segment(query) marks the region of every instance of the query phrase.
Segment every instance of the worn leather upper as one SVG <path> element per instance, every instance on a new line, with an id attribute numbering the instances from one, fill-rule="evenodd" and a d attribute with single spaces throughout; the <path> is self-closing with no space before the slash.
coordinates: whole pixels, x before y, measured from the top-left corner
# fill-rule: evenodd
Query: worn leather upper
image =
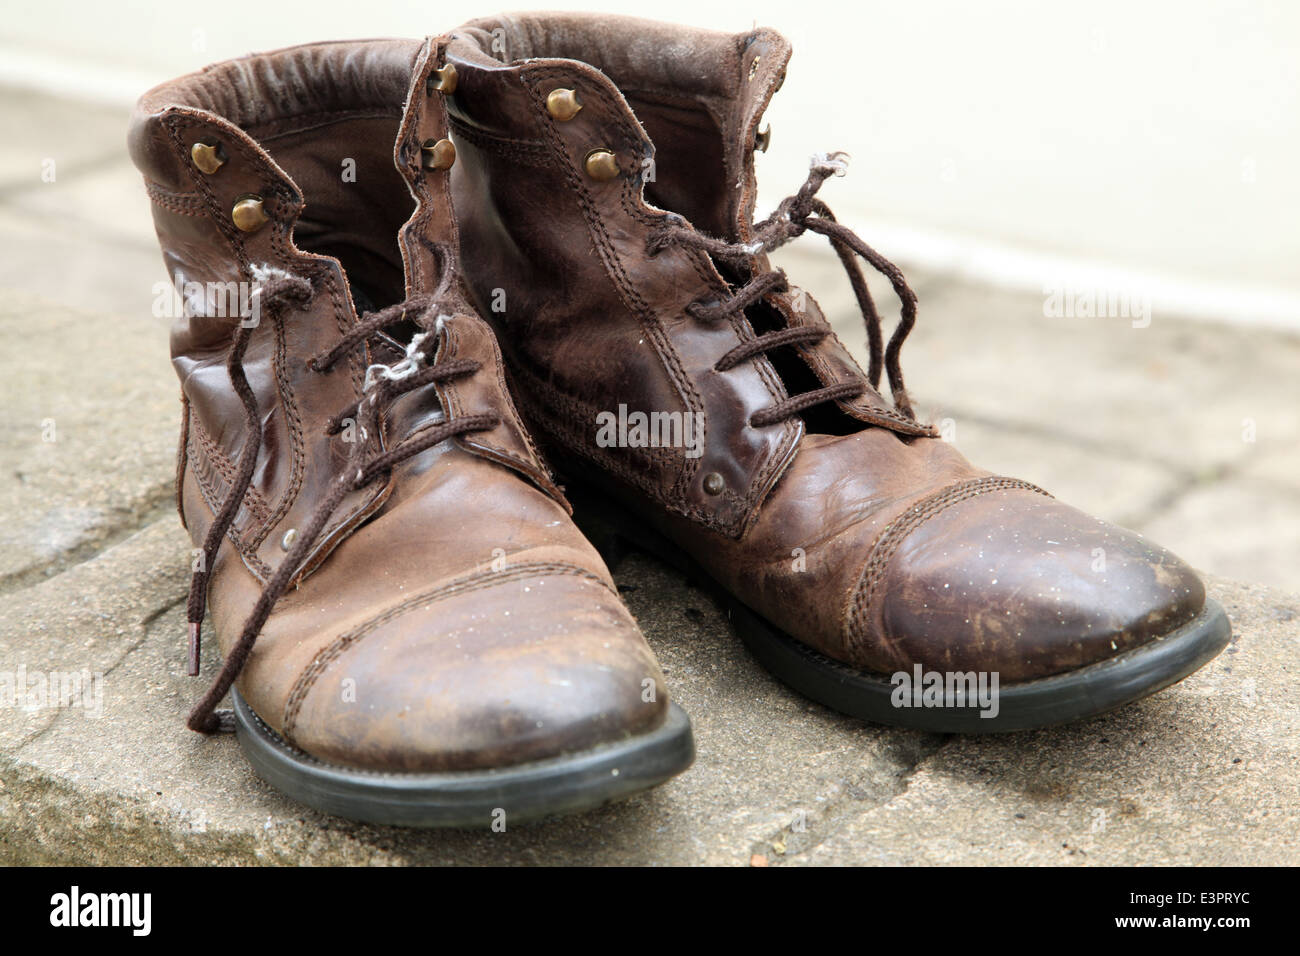
<path id="1" fill-rule="evenodd" d="M 505 389 L 501 356 L 491 331 L 464 300 L 458 272 L 458 241 L 445 172 L 424 169 L 420 146 L 447 135 L 442 97 L 427 82 L 442 57 L 437 43 L 393 40 L 303 46 L 222 63 L 153 90 L 141 99 L 128 135 L 132 155 L 145 177 L 165 262 L 179 285 L 258 281 L 284 272 L 312 282 L 310 305 L 263 318 L 253 330 L 244 366 L 262 418 L 262 445 L 253 481 L 211 575 L 208 606 L 224 652 L 286 549 L 348 460 L 347 436 L 327 433 L 328 420 L 362 397 L 367 366 L 400 360 L 404 342 L 378 334 L 325 374 L 307 365 L 357 323 L 359 307 L 387 306 L 415 293 L 435 293 L 441 314 L 439 360 L 475 360 L 478 372 L 404 394 L 385 411 L 381 434 L 359 436 L 382 452 L 449 418 L 495 415 L 499 424 L 440 444 L 395 467 L 387 479 L 348 495 L 264 627 L 237 686 L 265 723 L 317 758 L 379 770 L 441 770 L 499 766 L 581 749 L 659 725 L 668 705 L 661 674 L 600 559 L 568 519 L 568 507 L 534 448 Z M 172 360 L 183 385 L 184 419 L 178 472 L 180 512 L 197 544 L 231 485 L 234 465 L 249 438 L 225 364 L 240 315 L 218 316 L 201 299 L 172 326 Z M 234 226 L 232 205 L 251 194 L 262 198 L 269 222 L 251 233 Z M 219 146 L 226 161 L 207 174 L 191 158 L 195 142 Z M 417 316 L 409 332 L 434 329 L 432 316 Z"/>
<path id="2" fill-rule="evenodd" d="M 1195 616 L 1205 602 L 1203 588 L 1191 570 L 1163 549 L 1067 507 L 1026 482 L 989 475 L 884 399 L 868 382 L 810 297 L 801 311 L 791 292 L 774 292 L 726 321 L 704 322 L 687 313 L 691 302 L 716 302 L 770 265 L 759 250 L 738 267 L 687 245 L 648 250 L 650 237 L 671 221 L 736 244 L 752 240 L 755 185 L 752 153 L 763 110 L 785 74 L 790 45 L 770 29 L 731 35 L 617 17 L 574 14 L 518 14 L 478 20 L 452 33 L 447 51 L 461 78 L 450 108 L 461 158 L 452 175 L 471 290 L 497 329 L 525 412 L 562 471 L 612 496 L 689 552 L 723 585 L 779 627 L 832 657 L 881 673 L 921 664 L 1001 671 L 1004 680 L 1023 680 L 1091 663 L 1160 636 Z M 630 410 L 702 413 L 707 427 L 703 455 L 693 459 L 680 448 L 601 447 L 595 417 L 624 403 Z M 753 413 L 787 396 L 842 382 L 861 383 L 859 395 L 762 427 L 749 421 Z M 718 371 L 720 357 L 763 332 L 803 325 L 826 329 L 828 335 Z M 620 175 L 603 181 L 585 171 L 586 157 L 597 148 L 614 152 Z M 582 109 L 569 120 L 550 115 L 546 98 L 557 89 L 574 90 Z M 488 312 L 493 296 L 506 307 Z"/>

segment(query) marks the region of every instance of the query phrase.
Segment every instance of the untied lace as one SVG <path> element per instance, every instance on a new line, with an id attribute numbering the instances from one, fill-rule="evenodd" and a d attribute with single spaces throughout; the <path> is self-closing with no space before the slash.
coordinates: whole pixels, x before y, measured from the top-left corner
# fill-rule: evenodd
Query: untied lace
<path id="1" fill-rule="evenodd" d="M 436 331 L 414 335 L 402 360 L 391 366 L 373 364 L 367 369 L 362 397 L 331 419 L 325 431 L 336 435 L 353 421 L 359 434 L 346 463 L 291 544 L 277 570 L 266 583 L 215 680 L 188 716 L 188 727 L 205 734 L 233 728 L 230 712 L 215 709 L 241 672 L 274 605 L 287 589 L 335 511 L 348 494 L 366 487 L 405 460 L 458 434 L 493 428 L 500 419 L 490 414 L 446 420 L 387 450 L 377 450 L 383 412 L 397 396 L 427 385 L 475 373 L 481 364 L 472 360 L 434 361 L 438 343 Z M 197 568 L 192 577 L 188 603 L 189 641 L 189 674 L 198 674 L 202 622 L 205 611 L 209 571 L 251 484 L 263 437 L 256 400 L 242 365 L 254 325 L 241 323 L 225 359 L 231 383 L 244 408 L 246 437 L 233 482 L 205 536 Z M 341 358 L 386 328 L 433 311 L 436 304 L 431 296 L 421 295 L 362 317 L 332 348 L 306 363 L 314 372 L 325 373 Z M 262 312 L 280 322 L 287 307 L 306 308 L 312 297 L 312 285 L 305 279 L 288 275 L 267 281 L 258 291 Z"/>
<path id="2" fill-rule="evenodd" d="M 673 244 L 692 246 L 721 261 L 745 265 L 757 255 L 773 251 L 808 230 L 827 236 L 849 277 L 867 329 L 869 356 L 868 380 L 874 390 L 880 387 L 882 368 L 887 374 L 896 410 L 915 423 L 915 414 L 905 391 L 900 361 L 901 347 L 915 324 L 917 299 L 900 270 L 840 222 L 816 193 L 831 175 L 842 176 L 847 172 L 847 154 L 838 152 L 813 157 L 808 178 L 797 193 L 784 199 L 770 217 L 753 226 L 751 242 L 730 242 L 699 233 L 674 214 L 647 239 L 647 251 L 652 256 Z M 686 311 L 700 320 L 713 321 L 740 313 L 771 293 L 790 291 L 783 269 L 757 273 L 720 302 L 693 302 Z M 794 395 L 755 413 L 749 421 L 757 427 L 777 423 L 818 404 L 854 397 L 867 390 L 862 382 L 843 382 Z M 761 334 L 737 346 L 715 363 L 715 370 L 725 371 L 748 359 L 778 347 L 819 342 L 830 333 L 824 328 L 793 326 Z M 858 261 L 858 256 L 889 279 L 901 303 L 901 318 L 886 347 L 883 339 L 882 324 Z"/>

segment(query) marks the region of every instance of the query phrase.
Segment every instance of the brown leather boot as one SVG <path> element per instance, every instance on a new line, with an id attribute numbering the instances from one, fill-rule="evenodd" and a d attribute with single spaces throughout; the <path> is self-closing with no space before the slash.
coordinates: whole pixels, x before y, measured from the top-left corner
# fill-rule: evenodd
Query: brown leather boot
<path id="1" fill-rule="evenodd" d="M 685 769 L 694 755 L 688 719 L 668 698 L 659 667 L 596 552 L 581 535 L 505 392 L 501 360 L 491 331 L 463 298 L 447 171 L 454 159 L 442 99 L 456 84 L 435 43 L 380 41 L 303 46 L 223 63 L 164 85 L 142 97 L 130 130 L 130 150 L 145 179 L 166 264 L 186 302 L 170 339 L 184 407 L 177 485 L 181 516 L 198 548 L 190 603 L 191 673 L 198 671 L 198 637 L 206 600 L 225 663 L 213 687 L 190 715 L 191 727 L 208 733 L 232 724 L 257 773 L 289 795 L 325 811 L 374 822 L 419 825 L 488 825 L 597 805 L 656 784 Z M 233 716 L 214 710 L 232 684 Z"/>
<path id="2" fill-rule="evenodd" d="M 1228 622 L 1192 571 L 1168 551 L 1062 504 L 1036 486 L 975 468 L 915 416 L 904 392 L 898 351 L 914 320 L 915 298 L 899 271 L 835 219 L 817 193 L 826 178 L 845 169 L 839 155 L 816 158 L 808 181 L 769 218 L 755 224 L 753 150 L 766 142 L 759 119 L 785 73 L 790 46 L 770 29 L 730 35 L 622 18 L 578 15 L 518 15 L 477 21 L 452 33 L 447 54 L 460 79 L 449 105 L 459 160 L 452 174 L 471 289 L 498 332 L 521 406 L 568 486 L 580 519 L 701 572 L 719 586 L 742 636 L 759 659 L 796 689 L 841 711 L 883 722 L 946 731 L 1013 730 L 1100 714 L 1175 682 L 1210 660 L 1229 640 Z M 849 273 L 867 324 L 872 362 L 864 373 L 832 332 L 821 312 L 768 263 L 767 253 L 806 231 L 828 237 Z M 888 275 L 903 304 L 902 320 L 886 346 L 858 259 Z M 884 371 L 893 401 L 877 392 Z"/>

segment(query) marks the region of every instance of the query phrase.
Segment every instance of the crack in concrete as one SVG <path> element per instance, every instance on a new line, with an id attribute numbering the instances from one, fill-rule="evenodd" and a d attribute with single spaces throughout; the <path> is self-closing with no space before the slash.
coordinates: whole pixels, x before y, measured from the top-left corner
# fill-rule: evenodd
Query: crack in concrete
<path id="1" fill-rule="evenodd" d="M 146 615 L 141 621 L 139 625 L 147 635 L 150 628 L 165 614 L 178 606 L 187 602 L 188 598 L 187 594 L 182 593 L 172 600 Z"/>
<path id="2" fill-rule="evenodd" d="M 1144 448 L 1106 442 L 1058 428 L 1021 420 L 1003 419 L 962 410 L 954 406 L 943 406 L 955 418 L 964 419 L 1009 433 L 1086 450 L 1107 458 L 1141 462 L 1157 467 L 1167 474 L 1170 484 L 1144 504 L 1114 518 L 1113 522 L 1123 527 L 1136 528 L 1169 513 L 1190 493 L 1200 488 L 1230 481 L 1241 476 L 1248 461 L 1246 457 L 1222 460 L 1200 468 L 1189 468 L 1186 461 L 1171 461 Z"/>
<path id="3" fill-rule="evenodd" d="M 1123 526 L 1136 528 L 1142 522 L 1149 522 L 1169 513 L 1188 495 L 1199 488 L 1232 480 L 1240 475 L 1243 470 L 1244 461 L 1230 461 L 1218 463 L 1210 469 L 1184 474 L 1171 486 L 1149 503 L 1141 513 L 1135 512 L 1122 516 L 1117 523 Z"/>
<path id="4" fill-rule="evenodd" d="M 139 531 L 155 523 L 173 509 L 174 479 L 169 477 L 147 490 L 130 512 L 119 520 L 106 524 L 87 540 L 49 559 L 19 570 L 0 576 L 0 598 L 54 579 L 72 569 L 93 560 Z"/>
<path id="5" fill-rule="evenodd" d="M 126 662 L 131 655 L 147 642 L 153 624 L 170 611 L 186 602 L 188 596 L 182 595 L 171 600 L 162 606 L 150 611 L 139 621 L 140 635 L 102 671 L 101 677 L 105 681 Z M 23 739 L 16 747 L 8 748 L 11 755 L 16 758 L 25 750 L 45 736 L 71 712 L 71 708 L 60 707 L 55 709 L 49 720 L 45 724 Z"/>
<path id="6" fill-rule="evenodd" d="M 910 789 L 912 779 L 923 764 L 949 744 L 955 735 L 945 734 L 918 733 L 913 737 L 904 737 L 889 748 L 887 755 L 895 760 L 894 768 L 887 781 L 873 784 L 877 789 L 884 788 L 887 792 L 873 800 L 869 791 L 873 786 L 870 772 L 855 780 L 845 782 L 838 797 L 831 800 L 818 811 L 816 821 L 806 819 L 804 829 L 796 830 L 794 821 L 753 844 L 749 853 L 766 857 L 772 862 L 783 865 L 799 860 L 844 828 L 847 822 L 887 806 Z"/>

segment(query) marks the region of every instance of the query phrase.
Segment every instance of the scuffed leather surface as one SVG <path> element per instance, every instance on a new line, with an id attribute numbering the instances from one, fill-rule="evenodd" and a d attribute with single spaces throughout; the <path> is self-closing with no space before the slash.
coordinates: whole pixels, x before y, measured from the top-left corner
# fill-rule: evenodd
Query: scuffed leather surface
<path id="1" fill-rule="evenodd" d="M 979 669 L 999 672 L 1003 681 L 1024 680 L 1086 666 L 1154 640 L 1196 617 L 1204 605 L 1205 591 L 1196 574 L 1170 552 L 1138 536 L 1049 498 L 1023 491 L 1010 491 L 962 500 L 907 535 L 889 565 L 873 608 L 871 632 L 885 637 L 875 655 L 874 669 L 894 671 L 921 660 L 933 668 L 952 671 Z"/>
<path id="2" fill-rule="evenodd" d="M 217 65 L 152 90 L 137 105 L 128 139 L 132 155 L 151 188 L 155 224 L 168 273 L 191 282 L 251 282 L 253 265 L 280 269 L 311 280 L 317 291 L 308 312 L 289 310 L 278 323 L 265 314 L 251 338 L 244 368 L 262 413 L 262 443 L 252 488 L 270 505 L 270 514 L 258 521 L 243 507 L 230 535 L 252 573 L 265 581 L 280 559 L 283 532 L 303 524 L 347 453 L 338 440 L 324 434 L 323 423 L 359 396 L 366 358 L 355 354 L 325 375 L 306 369 L 306 359 L 327 349 L 357 319 L 348 284 L 337 259 L 301 251 L 293 241 L 294 228 L 306 205 L 302 188 L 242 126 L 282 126 L 301 113 L 315 117 L 387 110 L 394 135 L 404 95 L 417 42 L 373 43 L 357 45 L 333 44 L 297 48 Z M 230 384 L 224 361 L 240 317 L 181 316 L 173 323 L 171 349 L 193 424 L 215 444 L 217 462 L 236 462 L 245 445 L 242 408 Z M 386 491 L 379 485 L 348 496 L 306 566 L 317 563 L 347 530 L 374 510 Z M 254 234 L 235 228 L 229 212 L 238 198 L 251 194 L 262 196 L 270 222 Z M 218 143 L 229 158 L 217 173 L 206 177 L 189 162 L 190 147 L 199 140 Z M 205 492 L 205 511 L 214 512 L 228 485 L 217 480 Z M 206 518 L 186 521 L 197 543 L 207 528 Z M 292 156 L 291 141 L 277 147 Z"/>
<path id="3" fill-rule="evenodd" d="M 438 388 L 439 399 L 451 415 L 468 414 L 467 409 L 493 408 L 501 421 L 492 429 L 459 436 L 455 440 L 463 447 L 519 471 L 568 507 L 509 397 L 501 354 L 491 329 L 474 312 L 463 285 L 460 234 L 447 173 L 427 174 L 421 163 L 421 144 L 449 138 L 449 123 L 442 95 L 429 89 L 429 78 L 444 59 L 442 40 L 430 42 L 417 59 L 400 129 L 393 152 L 394 159 L 417 205 L 401 229 L 400 238 L 408 296 L 422 291 L 435 292 L 448 308 L 442 355 L 449 361 L 468 357 L 483 364 L 483 370 L 473 377 L 441 383 Z"/>
<path id="4" fill-rule="evenodd" d="M 349 264 L 392 295 L 439 292 L 448 311 L 441 327 L 439 358 L 480 362 L 472 376 L 402 395 L 388 410 L 381 435 L 366 438 L 388 449 L 451 416 L 497 415 L 499 426 L 438 445 L 397 466 L 388 481 L 348 496 L 292 588 L 276 605 L 236 686 L 266 724 L 320 759 L 358 768 L 414 771 L 482 769 L 568 753 L 658 726 L 668 711 L 662 675 L 599 557 L 570 522 L 566 504 L 524 431 L 505 389 L 501 356 L 489 328 L 469 307 L 455 273 L 457 235 L 444 174 L 426 175 L 417 162 L 420 136 L 447 124 L 440 101 L 430 102 L 422 81 L 437 55 L 436 44 L 408 40 L 304 46 L 215 66 L 145 94 L 133 120 L 129 144 L 149 189 L 164 260 L 192 281 L 248 281 L 253 265 L 272 265 L 311 280 L 315 293 L 309 307 L 264 319 L 252 335 L 244 367 L 262 415 L 263 443 L 252 487 L 211 573 L 208 604 L 218 643 L 227 654 L 281 554 L 280 538 L 313 510 L 352 452 L 342 436 L 325 434 L 328 420 L 360 397 L 366 364 L 401 357 L 394 341 L 377 338 L 325 375 L 307 368 L 308 359 L 329 349 L 358 319 L 348 275 L 337 258 L 298 249 L 295 228 L 310 222 L 312 240 L 345 248 Z M 186 439 L 178 492 L 183 517 L 196 544 L 203 538 L 249 436 L 224 364 L 239 317 L 178 319 L 172 331 L 172 357 L 186 396 Z M 332 138 L 359 162 L 358 183 L 369 176 L 349 234 L 344 233 L 347 192 L 334 183 L 335 156 L 323 152 Z M 271 221 L 251 235 L 235 230 L 228 215 L 237 196 L 261 194 Z M 220 142 L 229 159 L 217 173 L 205 177 L 189 163 L 189 149 L 200 136 Z"/>
<path id="5" fill-rule="evenodd" d="M 753 413 L 785 397 L 783 384 L 765 359 L 721 373 L 711 366 L 750 333 L 743 316 L 707 327 L 684 313 L 690 301 L 722 296 L 727 288 L 706 256 L 675 248 L 650 259 L 645 252 L 646 235 L 666 214 L 645 204 L 631 176 L 597 184 L 581 170 L 587 151 L 602 145 L 614 149 L 626 170 L 636 170 L 650 154 L 650 143 L 610 78 L 586 64 L 550 58 L 510 66 L 491 59 L 473 36 L 456 32 L 448 42 L 448 59 L 457 65 L 461 80 L 452 103 L 455 139 L 462 158 L 453 169 L 452 182 L 457 208 L 470 211 L 461 224 L 467 275 L 479 310 L 493 322 L 533 421 L 545 430 L 565 432 L 566 442 L 673 511 L 732 535 L 740 533 L 789 457 L 802 429 L 796 421 L 758 428 L 742 427 Z M 678 449 L 605 449 L 595 444 L 597 413 L 616 410 L 620 402 L 632 410 L 702 414 L 710 437 L 703 458 L 689 459 Z M 573 123 L 555 124 L 544 111 L 545 94 L 559 86 L 576 88 L 585 107 Z M 721 474 L 726 490 L 715 496 L 703 491 L 704 476 Z M 490 310 L 497 289 L 504 291 L 505 310 Z"/>
<path id="6" fill-rule="evenodd" d="M 377 517 L 354 532 L 299 590 L 290 591 L 276 607 L 237 686 L 267 724 L 313 754 L 348 765 L 410 770 L 473 769 L 551 756 L 623 737 L 663 722 L 668 698 L 660 670 L 601 562 L 556 501 L 500 468 L 448 442 L 402 466 L 394 477 L 394 493 Z M 246 575 L 227 575 L 222 563 L 212 593 L 212 617 L 219 636 L 236 633 L 258 589 Z M 330 648 L 360 628 L 365 632 L 335 657 Z M 654 683 L 654 702 L 641 699 L 645 679 Z M 296 690 L 304 696 L 291 723 L 288 718 Z M 450 585 L 472 583 L 475 590 L 459 596 Z M 345 680 L 351 680 L 352 702 L 342 694 Z M 425 604 L 417 600 L 426 593 L 439 596 Z M 321 672 L 305 682 L 314 665 Z"/>
<path id="7" fill-rule="evenodd" d="M 507 312 L 492 317 L 524 408 L 563 473 L 612 497 L 685 550 L 728 590 L 780 628 L 829 656 L 878 673 L 923 666 L 998 671 L 1011 682 L 1085 666 L 1167 634 L 1199 613 L 1205 596 L 1193 572 L 1167 551 L 1055 501 L 1034 487 L 975 468 L 923 424 L 904 418 L 878 393 L 834 334 L 797 351 L 815 383 L 864 382 L 861 396 L 837 403 L 839 434 L 805 434 L 801 421 L 756 430 L 747 417 L 786 391 L 772 364 L 762 356 L 722 374 L 711 369 L 720 354 L 756 333 L 745 316 L 713 327 L 684 314 L 687 302 L 718 297 L 727 288 L 708 259 L 671 248 L 652 258 L 644 242 L 665 215 L 644 199 L 670 206 L 700 229 L 734 242 L 750 240 L 755 191 L 752 147 L 761 116 L 785 73 L 790 45 L 769 29 L 729 35 L 598 14 L 519 14 L 478 20 L 454 32 L 447 48 L 463 79 L 452 107 L 462 159 L 451 180 L 464 215 L 468 278 L 480 304 L 498 287 L 507 290 Z M 674 456 L 592 447 L 592 416 L 621 402 L 646 410 L 704 409 L 708 414 L 707 449 L 696 471 Z M 800 313 L 789 293 L 771 293 L 763 303 L 777 326 L 829 327 L 814 300 Z M 614 149 L 623 175 L 612 183 L 595 183 L 581 173 L 587 149 Z M 554 122 L 544 110 L 545 93 L 560 86 L 576 89 L 584 109 L 570 122 Z M 721 474 L 728 492 L 711 503 L 685 475 Z M 655 158 L 656 182 L 643 184 L 637 174 L 646 158 Z M 766 257 L 755 255 L 748 271 L 767 270 Z M 1098 549 L 1105 551 L 1105 571 L 1092 570 Z"/>

